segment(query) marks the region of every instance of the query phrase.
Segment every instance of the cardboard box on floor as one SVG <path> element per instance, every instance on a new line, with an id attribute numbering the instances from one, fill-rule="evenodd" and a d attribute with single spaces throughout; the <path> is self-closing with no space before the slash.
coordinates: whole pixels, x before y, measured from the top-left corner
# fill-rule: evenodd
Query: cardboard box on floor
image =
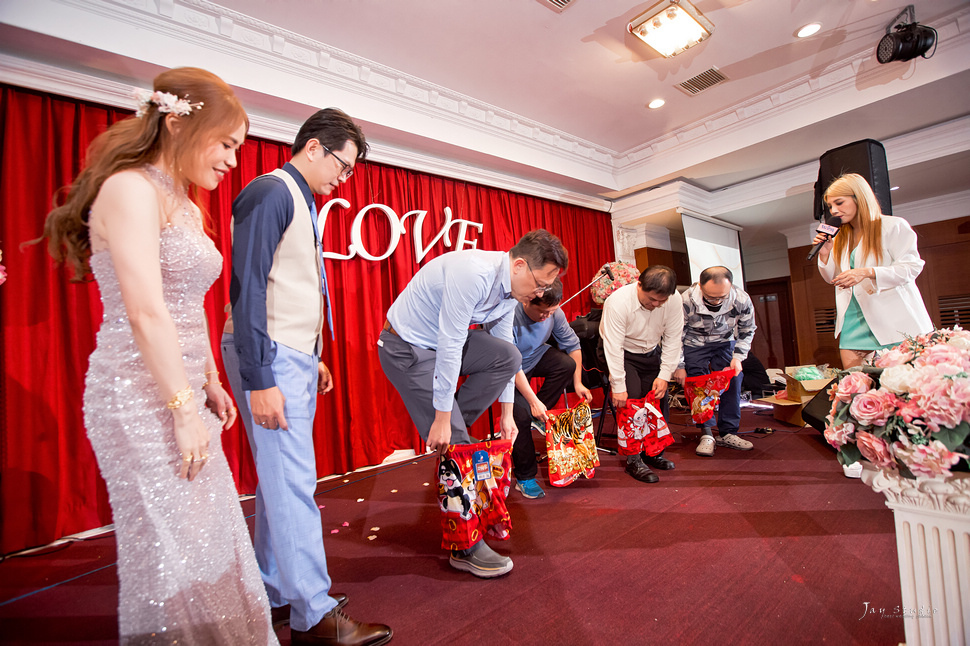
<path id="1" fill-rule="evenodd" d="M 835 377 L 837 373 L 836 369 L 820 366 L 816 366 L 825 377 L 820 379 L 798 381 L 793 375 L 800 369 L 813 366 L 794 366 L 785 368 L 783 375 L 786 381 L 786 398 L 779 398 L 775 396 L 759 399 L 758 401 L 772 404 L 774 419 L 796 426 L 806 426 L 801 414 L 805 404 L 809 401 Z"/>

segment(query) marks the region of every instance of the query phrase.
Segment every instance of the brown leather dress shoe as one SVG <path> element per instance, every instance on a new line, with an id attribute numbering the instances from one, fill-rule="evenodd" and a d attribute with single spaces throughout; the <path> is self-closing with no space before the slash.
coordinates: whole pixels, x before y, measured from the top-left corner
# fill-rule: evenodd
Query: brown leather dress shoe
<path id="1" fill-rule="evenodd" d="M 283 606 L 271 608 L 271 616 L 274 629 L 278 628 L 289 623 L 290 617 L 290 605 L 288 604 Z M 336 608 L 341 609 L 349 600 L 346 594 L 340 593 L 331 593 L 330 596 L 337 601 Z"/>
<path id="2" fill-rule="evenodd" d="M 291 644 L 307 644 L 333 646 L 378 646 L 386 643 L 392 639 L 392 630 L 388 626 L 380 624 L 369 624 L 356 621 L 345 615 L 340 609 L 336 608 L 324 616 L 320 622 L 307 631 L 299 631 L 291 629 Z"/>

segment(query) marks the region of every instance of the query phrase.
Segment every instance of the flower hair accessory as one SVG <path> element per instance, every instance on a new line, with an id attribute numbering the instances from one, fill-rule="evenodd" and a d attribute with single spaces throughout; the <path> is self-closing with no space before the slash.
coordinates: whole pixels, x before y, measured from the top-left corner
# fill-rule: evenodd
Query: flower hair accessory
<path id="1" fill-rule="evenodd" d="M 182 117 L 191 114 L 193 110 L 197 110 L 203 108 L 204 102 L 190 103 L 187 97 L 180 98 L 173 94 L 166 92 L 137 89 L 134 94 L 138 104 L 136 116 L 140 118 L 148 111 L 150 104 L 154 104 L 160 113 L 172 113 Z"/>

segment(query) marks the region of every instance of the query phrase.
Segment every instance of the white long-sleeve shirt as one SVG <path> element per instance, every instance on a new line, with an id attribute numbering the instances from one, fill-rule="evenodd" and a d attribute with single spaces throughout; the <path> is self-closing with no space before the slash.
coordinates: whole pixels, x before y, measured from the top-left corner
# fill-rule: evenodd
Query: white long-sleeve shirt
<path id="1" fill-rule="evenodd" d="M 676 292 L 661 306 L 651 310 L 644 309 L 637 296 L 638 283 L 633 283 L 617 289 L 606 300 L 599 330 L 603 340 L 604 351 L 610 375 L 611 388 L 615 392 L 627 392 L 624 364 L 624 351 L 643 355 L 661 346 L 661 365 L 658 377 L 669 382 L 677 367 L 681 349 L 684 322 L 682 295 Z"/>

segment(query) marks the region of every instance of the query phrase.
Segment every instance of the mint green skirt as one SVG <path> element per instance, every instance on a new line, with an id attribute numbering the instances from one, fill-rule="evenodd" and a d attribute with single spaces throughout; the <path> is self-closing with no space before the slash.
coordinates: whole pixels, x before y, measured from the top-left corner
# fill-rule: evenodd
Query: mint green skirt
<path id="1" fill-rule="evenodd" d="M 839 345 L 840 349 L 868 351 L 879 350 L 896 344 L 880 344 L 872 332 L 856 299 L 853 294 L 844 316 Z M 854 268 L 855 249 L 850 255 L 850 268 Z"/>

